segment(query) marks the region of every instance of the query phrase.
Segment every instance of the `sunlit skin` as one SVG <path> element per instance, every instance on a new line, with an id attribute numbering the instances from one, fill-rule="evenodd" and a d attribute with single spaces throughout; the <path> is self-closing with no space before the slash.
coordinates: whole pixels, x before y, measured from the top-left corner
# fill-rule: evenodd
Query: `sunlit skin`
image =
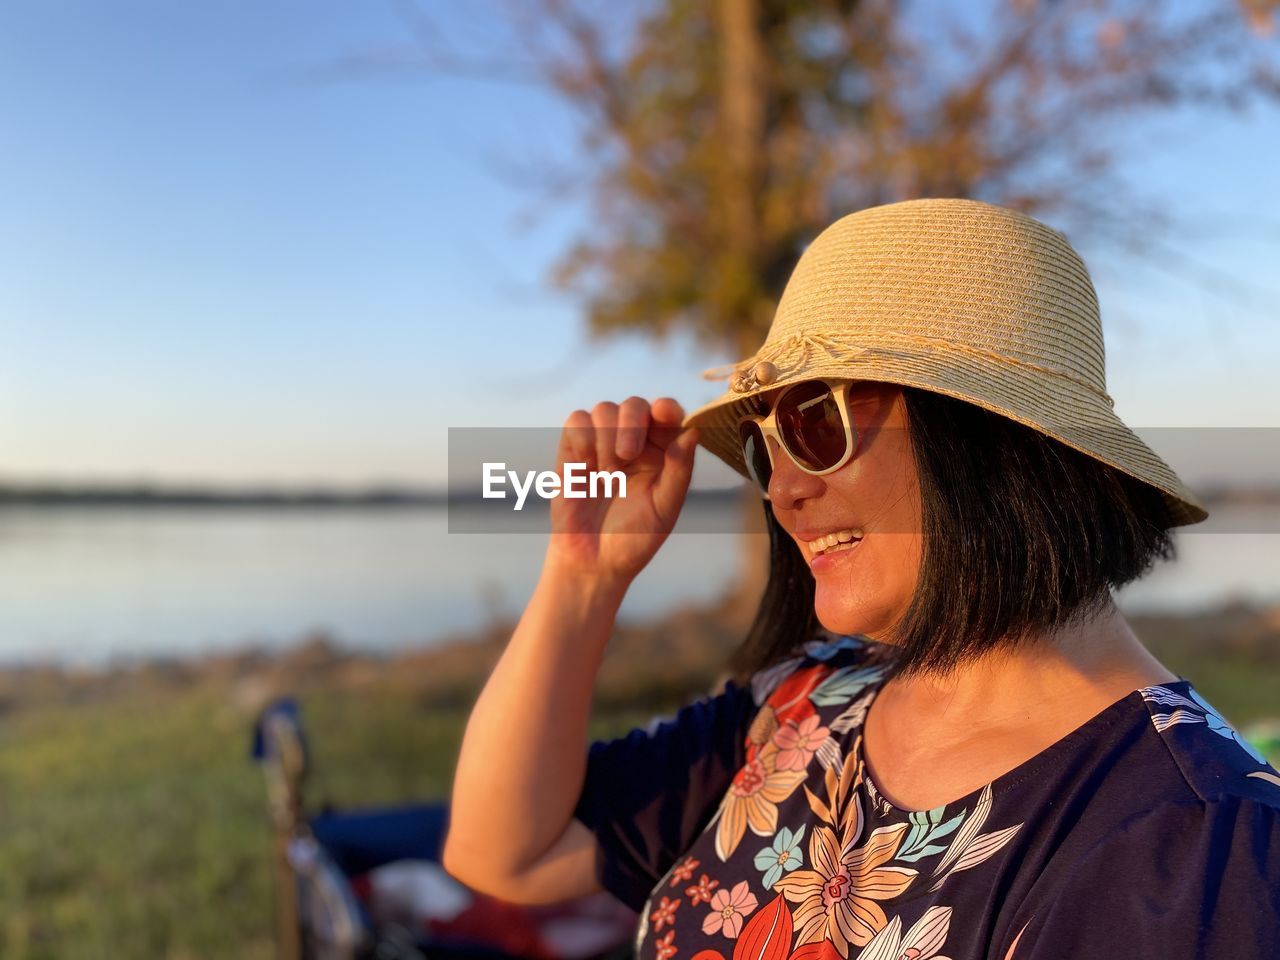
<path id="1" fill-rule="evenodd" d="M 922 547 L 920 502 L 901 389 L 893 385 L 859 382 L 850 390 L 850 415 L 859 432 L 859 443 L 854 457 L 837 471 L 820 477 L 803 472 L 770 438 L 774 466 L 768 492 L 776 519 L 795 541 L 816 579 L 815 611 L 822 625 L 836 634 L 861 634 L 882 642 L 891 640 L 891 629 L 907 608 L 916 589 Z M 814 556 L 807 542 L 824 534 L 850 527 L 862 530 L 865 537 L 856 548 Z"/>

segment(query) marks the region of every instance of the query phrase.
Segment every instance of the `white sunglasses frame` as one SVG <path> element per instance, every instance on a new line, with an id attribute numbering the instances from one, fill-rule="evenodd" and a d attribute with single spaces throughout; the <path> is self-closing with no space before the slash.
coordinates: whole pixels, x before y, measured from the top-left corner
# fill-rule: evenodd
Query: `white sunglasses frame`
<path id="1" fill-rule="evenodd" d="M 800 471 L 811 476 L 826 476 L 840 469 L 850 461 L 859 447 L 861 438 L 856 425 L 851 418 L 849 406 L 849 392 L 852 385 L 858 381 L 817 378 L 836 398 L 845 434 L 845 451 L 837 463 L 827 469 L 813 470 L 803 465 L 788 448 L 776 424 L 776 412 L 782 400 L 792 391 L 815 381 L 804 381 L 786 387 L 777 397 L 766 414 L 747 414 L 740 417 L 738 423 L 739 440 L 748 476 L 768 500 L 767 484 L 762 486 L 746 454 L 745 443 L 741 434 L 743 423 L 752 422 L 759 429 L 769 461 L 771 475 L 777 469 L 772 448 L 768 441 L 770 437 Z"/>

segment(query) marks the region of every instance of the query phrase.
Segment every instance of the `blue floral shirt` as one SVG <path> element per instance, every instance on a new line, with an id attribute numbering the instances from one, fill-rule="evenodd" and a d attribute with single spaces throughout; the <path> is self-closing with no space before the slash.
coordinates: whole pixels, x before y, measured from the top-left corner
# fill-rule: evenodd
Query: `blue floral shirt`
<path id="1" fill-rule="evenodd" d="M 1028 761 L 967 796 L 927 812 L 900 810 L 879 794 L 861 759 L 861 725 L 886 673 L 888 648 L 847 637 L 807 646 L 805 653 L 760 672 L 745 688 L 733 684 L 621 739 L 593 743 L 576 815 L 598 838 L 600 883 L 641 914 L 634 945 L 641 960 L 891 960 L 1106 958 L 1280 957 L 1280 776 L 1185 679 L 1134 691 Z"/>

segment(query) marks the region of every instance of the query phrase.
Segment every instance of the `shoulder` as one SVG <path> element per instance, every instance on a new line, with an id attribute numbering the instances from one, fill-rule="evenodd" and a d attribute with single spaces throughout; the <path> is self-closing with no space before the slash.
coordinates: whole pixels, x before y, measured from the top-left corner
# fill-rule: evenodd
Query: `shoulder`
<path id="1" fill-rule="evenodd" d="M 1143 688 L 1140 692 L 1146 705 L 1152 726 L 1179 772 L 1189 794 L 1204 804 L 1222 803 L 1236 798 L 1250 800 L 1264 807 L 1280 811 L 1280 774 L 1268 764 L 1262 753 L 1241 734 L 1186 680 Z"/>
<path id="2" fill-rule="evenodd" d="M 1177 959 L 1206 956 L 1269 956 L 1280 952 L 1280 775 L 1185 681 L 1142 689 L 1157 749 L 1169 758 L 1164 764 L 1142 768 L 1142 783 L 1126 777 L 1123 793 L 1128 797 L 1107 826 L 1076 851 L 1069 868 L 1027 906 L 1029 914 L 1013 957 L 1039 959 L 1110 955 L 1116 944 L 1125 944 L 1125 956 Z M 1099 794 L 1091 805 L 1119 805 L 1116 793 Z"/>
<path id="3" fill-rule="evenodd" d="M 1123 783 L 1134 803 L 1095 838 L 1091 852 L 1086 855 L 1102 871 L 1106 861 L 1133 862 L 1132 873 L 1148 869 L 1166 885 L 1173 876 L 1198 877 L 1202 887 L 1207 877 L 1231 871 L 1256 869 L 1280 882 L 1280 776 L 1256 747 L 1241 735 L 1190 683 L 1184 680 L 1140 689 L 1152 730 L 1145 735 L 1157 738 L 1156 754 L 1168 758 L 1159 765 L 1138 769 L 1151 777 L 1148 783 Z"/>

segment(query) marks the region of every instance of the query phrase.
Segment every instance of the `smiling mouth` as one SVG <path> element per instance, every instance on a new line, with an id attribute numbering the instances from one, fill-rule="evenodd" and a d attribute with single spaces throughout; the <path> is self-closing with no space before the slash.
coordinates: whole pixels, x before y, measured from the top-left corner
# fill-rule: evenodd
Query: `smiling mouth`
<path id="1" fill-rule="evenodd" d="M 865 534 L 860 530 L 852 528 L 833 532 L 809 541 L 807 545 L 810 555 L 814 557 L 843 550 L 852 549 L 860 542 Z"/>

